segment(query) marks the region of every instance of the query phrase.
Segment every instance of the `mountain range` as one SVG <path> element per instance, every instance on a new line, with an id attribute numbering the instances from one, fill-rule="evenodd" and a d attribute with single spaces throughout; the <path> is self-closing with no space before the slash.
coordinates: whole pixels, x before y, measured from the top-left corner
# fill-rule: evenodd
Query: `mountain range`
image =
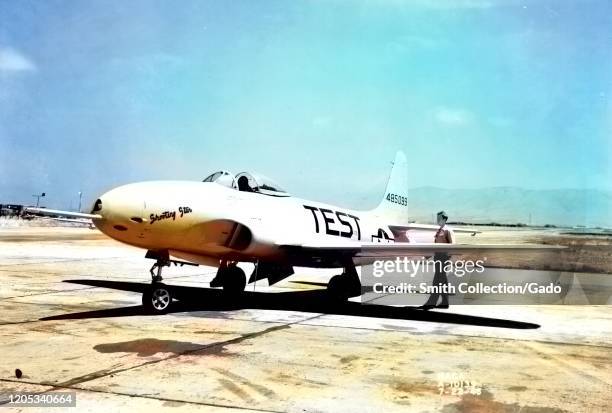
<path id="1" fill-rule="evenodd" d="M 408 190 L 408 204 L 411 219 L 420 222 L 433 222 L 436 211 L 445 210 L 449 217 L 449 221 L 457 222 L 513 224 L 566 226 L 571 227 L 578 226 L 612 228 L 612 191 L 589 189 L 569 189 L 535 190 L 512 187 L 499 187 L 479 189 L 446 189 L 434 187 L 421 187 Z"/>

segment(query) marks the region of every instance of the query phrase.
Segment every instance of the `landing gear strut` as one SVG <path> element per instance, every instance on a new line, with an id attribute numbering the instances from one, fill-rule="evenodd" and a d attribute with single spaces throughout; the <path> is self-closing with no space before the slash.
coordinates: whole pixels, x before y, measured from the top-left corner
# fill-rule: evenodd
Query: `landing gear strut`
<path id="1" fill-rule="evenodd" d="M 163 278 L 162 277 L 162 268 L 165 266 L 170 266 L 170 262 L 166 260 L 160 259 L 158 259 L 153 265 L 150 269 L 150 273 L 152 278 L 152 283 L 161 282 Z"/>
<path id="2" fill-rule="evenodd" d="M 335 302 L 341 302 L 345 301 L 349 298 L 361 295 L 361 283 L 354 264 L 351 260 L 346 265 L 343 273 L 332 277 L 328 283 L 327 288 L 328 297 Z"/>
<path id="3" fill-rule="evenodd" d="M 151 285 L 146 288 L 143 292 L 142 299 L 142 304 L 147 313 L 154 314 L 163 314 L 168 311 L 172 303 L 172 292 L 170 288 L 161 282 L 162 280 L 162 267 L 171 265 L 169 261 L 161 258 L 159 258 L 153 265 L 150 270 L 152 280 Z"/>
<path id="4" fill-rule="evenodd" d="M 230 262 L 223 260 L 218 269 L 216 276 L 210 283 L 211 287 L 222 287 L 225 294 L 231 297 L 235 297 L 241 294 L 244 290 L 246 286 L 246 276 L 243 270 L 237 266 L 237 262 Z"/>

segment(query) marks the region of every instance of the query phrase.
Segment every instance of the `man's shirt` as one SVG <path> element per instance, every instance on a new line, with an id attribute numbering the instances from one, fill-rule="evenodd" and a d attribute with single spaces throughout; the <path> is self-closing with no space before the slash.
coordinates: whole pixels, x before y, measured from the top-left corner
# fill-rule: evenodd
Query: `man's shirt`
<path id="1" fill-rule="evenodd" d="M 454 238 L 454 234 L 452 230 L 448 229 L 446 225 L 442 225 L 437 231 L 434 236 L 434 242 L 437 243 L 454 243 L 455 239 Z"/>

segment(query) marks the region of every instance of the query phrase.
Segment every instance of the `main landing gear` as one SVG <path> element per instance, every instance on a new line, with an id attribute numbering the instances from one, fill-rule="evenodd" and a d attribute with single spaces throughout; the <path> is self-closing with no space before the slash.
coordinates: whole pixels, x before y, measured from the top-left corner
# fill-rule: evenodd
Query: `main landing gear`
<path id="1" fill-rule="evenodd" d="M 327 288 L 328 297 L 335 302 L 342 302 L 352 297 L 356 297 L 361 295 L 361 283 L 354 264 L 351 260 L 345 267 L 343 273 L 332 277 L 328 283 Z"/>
<path id="2" fill-rule="evenodd" d="M 225 294 L 230 297 L 235 297 L 240 295 L 244 290 L 246 286 L 246 276 L 244 271 L 238 267 L 236 262 L 230 262 L 222 260 L 215 277 L 210 284 L 211 287 L 222 287 Z"/>

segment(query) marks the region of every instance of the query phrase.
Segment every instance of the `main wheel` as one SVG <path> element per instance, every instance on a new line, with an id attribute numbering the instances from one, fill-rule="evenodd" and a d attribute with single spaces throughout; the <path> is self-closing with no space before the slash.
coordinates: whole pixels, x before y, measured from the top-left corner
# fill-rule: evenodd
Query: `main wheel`
<path id="1" fill-rule="evenodd" d="M 147 313 L 154 314 L 165 314 L 169 309 L 172 302 L 172 297 L 171 290 L 165 285 L 161 283 L 154 283 L 144 291 L 142 297 L 142 304 Z"/>
<path id="2" fill-rule="evenodd" d="M 225 268 L 225 274 L 223 274 L 222 283 L 223 290 L 227 295 L 232 296 L 236 296 L 242 293 L 246 286 L 246 276 L 244 271 L 240 268 L 235 265 Z"/>
<path id="3" fill-rule="evenodd" d="M 361 285 L 358 279 L 356 280 L 352 277 L 345 274 L 341 274 L 332 277 L 328 283 L 327 287 L 327 291 L 329 298 L 336 302 L 340 302 L 348 300 L 348 298 L 359 296 L 361 293 Z"/>

